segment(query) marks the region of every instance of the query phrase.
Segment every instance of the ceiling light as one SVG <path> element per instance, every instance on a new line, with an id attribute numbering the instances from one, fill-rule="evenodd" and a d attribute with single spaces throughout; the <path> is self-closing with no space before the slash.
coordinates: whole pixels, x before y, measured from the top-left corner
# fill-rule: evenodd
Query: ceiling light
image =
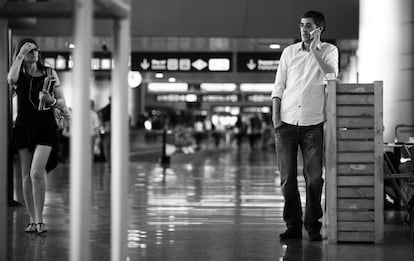
<path id="1" fill-rule="evenodd" d="M 160 79 L 162 79 L 164 77 L 163 73 L 156 73 L 155 76 L 155 78 Z"/>
<path id="2" fill-rule="evenodd" d="M 273 90 L 274 86 L 274 84 L 270 83 L 243 83 L 241 84 L 240 85 L 240 90 L 243 92 L 270 92 Z"/>
<path id="3" fill-rule="evenodd" d="M 280 44 L 270 44 L 269 47 L 271 49 L 280 49 L 281 48 Z"/>
<path id="4" fill-rule="evenodd" d="M 201 83 L 200 85 L 200 89 L 203 91 L 222 92 L 228 92 L 235 91 L 237 87 L 236 84 L 232 83 Z"/>

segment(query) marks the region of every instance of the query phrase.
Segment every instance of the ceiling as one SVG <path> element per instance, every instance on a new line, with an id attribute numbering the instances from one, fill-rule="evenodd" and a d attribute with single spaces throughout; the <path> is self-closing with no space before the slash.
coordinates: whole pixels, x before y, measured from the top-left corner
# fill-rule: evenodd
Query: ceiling
<path id="1" fill-rule="evenodd" d="M 355 50 L 358 38 L 359 18 L 359 0 L 230 0 L 131 0 L 132 6 L 131 32 L 132 38 L 131 47 L 132 51 L 161 51 L 165 52 L 196 51 L 247 51 L 257 52 L 270 51 L 269 43 L 279 43 L 282 49 L 293 42 L 299 35 L 298 25 L 301 13 L 310 10 L 318 10 L 324 13 L 327 21 L 327 28 L 323 35 L 324 39 L 334 39 L 342 50 Z M 38 18 L 34 27 L 23 29 L 17 29 L 13 31 L 14 41 L 23 36 L 29 36 L 34 38 L 44 50 L 55 51 L 64 51 L 72 40 L 73 24 L 72 19 L 52 19 Z M 275 79 L 273 73 L 216 73 L 212 74 L 194 73 L 168 73 L 167 77 L 175 77 L 178 81 L 195 82 L 271 82 Z M 112 21 L 96 19 L 94 23 L 94 50 L 102 50 L 103 43 L 111 50 L 111 36 Z M 155 81 L 153 73 L 144 73 L 144 81 Z M 48 0 L 52 2 L 66 1 L 68 0 Z"/>
<path id="2" fill-rule="evenodd" d="M 240 38 L 291 38 L 299 37 L 297 25 L 302 12 L 310 10 L 318 10 L 324 13 L 327 21 L 327 29 L 323 36 L 332 39 L 357 39 L 359 22 L 359 0 L 231 0 L 131 0 L 132 7 L 131 32 L 133 37 L 217 37 Z M 35 27 L 24 30 L 15 30 L 16 35 L 53 36 L 70 36 L 72 32 L 72 21 L 68 19 L 39 19 Z M 95 20 L 95 35 L 101 36 L 110 35 L 111 22 L 107 20 Z M 58 2 L 64 0 L 50 0 L 50 2 Z"/>

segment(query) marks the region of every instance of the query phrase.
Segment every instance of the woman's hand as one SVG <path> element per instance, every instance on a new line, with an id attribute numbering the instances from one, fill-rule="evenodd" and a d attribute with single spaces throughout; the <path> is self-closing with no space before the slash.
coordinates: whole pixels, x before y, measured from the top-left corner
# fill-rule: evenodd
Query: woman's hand
<path id="1" fill-rule="evenodd" d="M 20 55 L 25 57 L 30 51 L 37 48 L 38 47 L 34 44 L 30 42 L 26 42 L 20 49 L 19 54 Z"/>
<path id="2" fill-rule="evenodd" d="M 42 91 L 40 94 L 41 97 L 40 98 L 41 101 L 49 106 L 53 104 L 54 102 L 55 104 L 55 98 L 54 98 L 46 91 Z"/>

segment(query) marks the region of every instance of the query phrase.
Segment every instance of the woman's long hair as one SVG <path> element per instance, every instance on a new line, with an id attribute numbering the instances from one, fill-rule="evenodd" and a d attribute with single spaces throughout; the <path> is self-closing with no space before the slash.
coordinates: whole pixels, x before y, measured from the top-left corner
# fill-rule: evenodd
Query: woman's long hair
<path id="1" fill-rule="evenodd" d="M 20 51 L 20 50 L 25 43 L 28 42 L 33 43 L 38 48 L 39 48 L 37 44 L 33 39 L 29 38 L 23 38 L 25 39 L 21 39 L 17 45 L 14 52 L 14 58 L 16 58 Z M 38 60 L 36 63 L 38 68 L 42 71 L 47 71 L 45 70 L 49 67 L 44 64 L 44 61 L 40 51 L 38 51 Z M 25 62 L 23 61 L 22 65 L 24 65 Z"/>

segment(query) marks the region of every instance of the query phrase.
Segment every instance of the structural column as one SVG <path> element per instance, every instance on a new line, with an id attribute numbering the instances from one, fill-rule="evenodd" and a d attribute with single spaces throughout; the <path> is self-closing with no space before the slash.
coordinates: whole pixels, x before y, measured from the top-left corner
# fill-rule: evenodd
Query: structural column
<path id="1" fill-rule="evenodd" d="M 128 81 L 128 62 L 130 51 L 130 21 L 129 15 L 127 18 L 114 20 L 114 50 L 113 54 L 115 66 L 112 72 L 112 80 L 111 125 L 111 261 L 123 261 L 127 260 L 127 230 L 129 222 L 128 207 L 129 207 L 128 194 L 129 162 L 129 135 L 128 112 L 128 94 L 129 90 Z"/>
<path id="2" fill-rule="evenodd" d="M 1 81 L 0 86 L 0 122 L 3 122 L 0 125 L 0 231 L 7 231 L 7 196 L 8 156 L 8 124 L 9 118 L 8 113 L 9 97 L 8 83 L 7 85 L 8 59 L 7 20 L 1 17 L 0 18 L 0 57 L 2 57 L 2 61 L 0 63 L 0 77 Z M 7 233 L 0 233 L 0 260 L 6 260 L 7 242 Z"/>
<path id="3" fill-rule="evenodd" d="M 74 38 L 75 48 L 73 54 L 74 61 L 72 87 L 73 85 L 73 100 L 76 101 L 72 107 L 72 113 L 70 155 L 71 160 L 70 181 L 70 187 L 71 191 L 70 196 L 71 223 L 70 228 L 70 261 L 85 261 L 90 260 L 89 255 L 90 204 L 91 190 L 91 159 L 90 155 L 91 145 L 89 131 L 90 122 L 89 103 L 89 84 L 91 72 L 90 64 L 91 58 L 92 29 L 93 13 L 93 0 L 76 0 L 74 12 Z"/>
<path id="4" fill-rule="evenodd" d="M 414 120 L 413 57 L 413 0 L 360 0 L 360 20 L 359 39 L 358 60 L 359 82 L 364 83 L 370 83 L 377 80 L 383 81 L 384 90 L 384 141 L 389 142 L 394 142 L 394 138 L 395 125 L 402 124 L 414 125 Z"/>

